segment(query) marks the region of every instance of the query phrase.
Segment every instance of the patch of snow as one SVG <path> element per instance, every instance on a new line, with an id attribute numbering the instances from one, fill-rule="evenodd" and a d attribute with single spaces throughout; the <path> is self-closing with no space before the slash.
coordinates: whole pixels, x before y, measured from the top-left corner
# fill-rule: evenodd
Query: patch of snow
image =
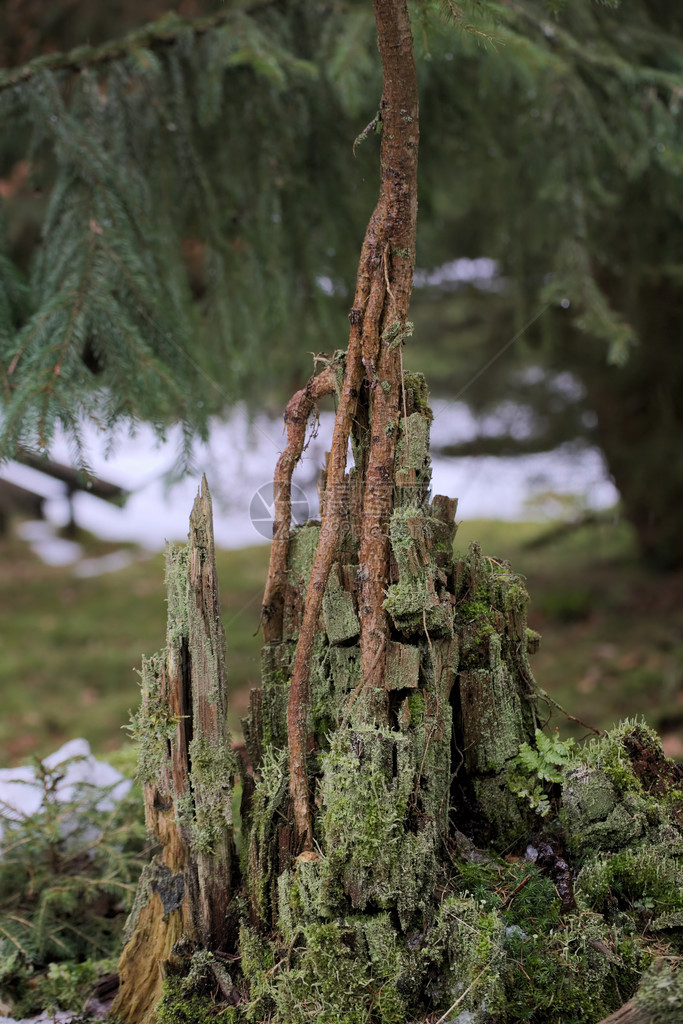
<path id="1" fill-rule="evenodd" d="M 438 267 L 427 270 L 417 267 L 414 274 L 414 287 L 419 288 L 430 287 L 451 288 L 466 284 L 473 284 L 479 288 L 492 290 L 500 287 L 500 281 L 497 261 L 484 257 L 474 259 L 462 257 L 448 262 Z"/>
<path id="2" fill-rule="evenodd" d="M 48 565 L 67 565 L 78 561 L 84 552 L 80 544 L 55 535 L 55 522 L 35 520 L 37 521 L 25 521 L 18 524 L 17 531 L 18 535 L 28 542 L 35 553 Z"/>
<path id="3" fill-rule="evenodd" d="M 108 763 L 96 760 L 92 754 L 87 740 L 78 738 L 70 741 L 43 760 L 43 765 L 51 771 L 63 767 L 63 771 L 54 788 L 54 798 L 61 803 L 72 803 L 87 792 L 95 795 L 98 790 L 102 791 L 95 801 L 94 806 L 99 811 L 110 811 L 128 792 L 132 783 Z M 22 766 L 0 770 L 0 839 L 3 831 L 3 817 L 6 824 L 21 821 L 39 812 L 43 802 L 43 789 L 32 766 Z"/>
<path id="4" fill-rule="evenodd" d="M 161 550 L 165 540 L 180 541 L 187 539 L 189 513 L 203 472 L 207 477 L 213 498 L 215 535 L 218 547 L 236 548 L 270 541 L 262 522 L 253 523 L 249 507 L 263 485 L 271 485 L 276 461 L 285 444 L 282 420 L 261 415 L 250 423 L 245 409 L 237 408 L 227 420 L 212 420 L 208 442 L 196 444 L 192 456 L 192 471 L 178 479 L 177 456 L 182 441 L 180 429 L 169 429 L 166 441 L 160 444 L 149 426 L 140 425 L 134 433 L 120 429 L 112 440 L 84 424 L 84 439 L 92 472 L 126 488 L 131 494 L 123 509 L 103 501 L 84 491 L 74 494 L 73 503 L 76 522 L 105 540 L 133 542 L 149 550 Z M 599 450 L 568 444 L 550 452 L 527 456 L 451 458 L 438 455 L 439 446 L 470 439 L 483 431 L 494 434 L 511 429 L 523 436 L 528 428 L 524 410 L 504 405 L 498 413 L 477 419 L 463 402 L 438 399 L 433 400 L 433 492 L 460 498 L 459 518 L 493 517 L 511 520 L 545 516 L 541 501 L 545 494 L 578 495 L 583 508 L 605 508 L 619 499 Z M 294 473 L 293 482 L 305 494 L 311 519 L 318 515 L 317 480 L 332 438 L 333 412 L 322 412 L 318 428 Z M 42 557 L 53 562 L 71 560 L 79 576 L 114 570 L 129 556 L 122 553 L 83 563 L 74 548 L 47 546 L 51 529 L 43 524 L 23 524 L 22 531 Z M 64 485 L 43 478 L 46 516 L 53 527 L 69 519 Z M 68 461 L 68 445 L 58 438 L 52 453 L 57 460 Z M 2 468 L 2 474 L 20 484 L 14 466 Z"/>

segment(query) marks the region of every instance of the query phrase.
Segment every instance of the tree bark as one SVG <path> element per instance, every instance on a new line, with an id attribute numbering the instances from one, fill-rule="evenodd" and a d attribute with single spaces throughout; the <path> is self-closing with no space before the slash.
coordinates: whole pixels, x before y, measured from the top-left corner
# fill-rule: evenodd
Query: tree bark
<path id="1" fill-rule="evenodd" d="M 307 715 L 310 699 L 310 666 L 323 595 L 337 548 L 346 495 L 344 484 L 348 442 L 359 399 L 363 370 L 370 381 L 369 400 L 370 438 L 362 501 L 362 531 L 359 575 L 362 667 L 365 684 L 382 688 L 385 674 L 387 623 L 382 607 L 387 580 L 388 552 L 387 526 L 393 499 L 393 466 L 402 389 L 400 346 L 404 336 L 414 268 L 417 201 L 418 99 L 412 37 L 405 0 L 374 0 L 384 88 L 379 113 L 382 125 L 380 195 L 365 235 L 357 276 L 346 367 L 327 470 L 320 537 L 309 581 L 291 680 L 288 717 L 291 794 L 298 846 L 309 851 L 313 848 L 312 823 L 307 765 Z"/>
<path id="2" fill-rule="evenodd" d="M 221 618 L 214 548 L 211 501 L 205 477 L 191 513 L 189 545 L 167 549 L 168 622 L 166 650 L 143 663 L 142 708 L 135 728 L 140 745 L 139 767 L 144 783 L 146 825 L 162 848 L 143 874 L 127 929 L 119 969 L 121 985 L 113 1010 L 122 1020 L 140 1024 L 152 1019 L 161 991 L 164 964 L 169 961 L 173 949 L 180 941 L 188 948 L 223 950 L 234 938 L 234 926 L 229 917 L 236 860 L 232 834 L 231 795 L 236 764 L 226 728 L 225 638 Z"/>
<path id="3" fill-rule="evenodd" d="M 333 367 L 328 366 L 323 372 L 310 378 L 305 387 L 296 393 L 288 403 L 284 418 L 287 430 L 287 444 L 277 463 L 274 479 L 274 508 L 273 539 L 268 574 L 262 606 L 263 632 L 265 641 L 282 640 L 282 619 L 287 581 L 287 562 L 291 521 L 291 488 L 292 474 L 304 450 L 306 425 L 310 416 L 321 398 L 334 392 L 335 380 Z"/>

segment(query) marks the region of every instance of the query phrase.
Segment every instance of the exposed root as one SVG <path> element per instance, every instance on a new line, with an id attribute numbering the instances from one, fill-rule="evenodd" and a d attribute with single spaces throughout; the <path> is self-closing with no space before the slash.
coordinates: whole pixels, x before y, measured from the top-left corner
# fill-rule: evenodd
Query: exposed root
<path id="1" fill-rule="evenodd" d="M 274 509 L 273 540 L 262 608 L 264 638 L 268 641 L 282 638 L 282 622 L 291 518 L 291 481 L 294 469 L 304 451 L 306 428 L 310 415 L 321 398 L 334 392 L 335 384 L 333 367 L 327 366 L 321 373 L 311 377 L 304 388 L 294 394 L 288 403 L 284 417 L 287 428 L 287 443 L 277 463 L 274 478 Z"/>

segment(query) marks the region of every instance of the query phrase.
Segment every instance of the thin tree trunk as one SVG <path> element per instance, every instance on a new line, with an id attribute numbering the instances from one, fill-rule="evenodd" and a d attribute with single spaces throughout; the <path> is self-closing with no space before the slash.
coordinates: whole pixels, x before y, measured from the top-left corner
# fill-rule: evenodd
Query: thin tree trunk
<path id="1" fill-rule="evenodd" d="M 414 266 L 417 199 L 418 98 L 411 31 L 405 0 L 374 0 L 384 84 L 379 114 L 382 122 L 380 195 L 366 232 L 359 265 L 344 378 L 328 464 L 319 541 L 309 581 L 291 680 L 288 713 L 290 785 L 297 842 L 301 849 L 312 850 L 312 821 L 306 756 L 311 659 L 325 588 L 337 549 L 346 496 L 344 485 L 348 442 L 364 375 L 370 380 L 370 406 L 371 434 L 363 503 L 359 582 L 363 670 L 365 682 L 383 686 L 386 658 L 386 617 L 382 609 L 389 561 L 387 527 L 392 505 L 393 467 L 401 397 L 400 346 L 404 334 Z"/>
<path id="2" fill-rule="evenodd" d="M 394 499 L 394 465 L 403 390 L 401 349 L 404 339 L 414 271 L 417 207 L 417 166 L 419 135 L 418 90 L 411 31 L 406 4 L 392 0 L 375 0 L 375 13 L 384 84 L 380 113 L 382 118 L 381 188 L 379 204 L 381 229 L 378 233 L 375 275 L 384 277 L 384 299 L 378 318 L 371 317 L 364 331 L 364 363 L 370 382 L 370 445 L 366 475 L 360 552 L 359 595 L 361 630 L 361 664 L 364 684 L 384 687 L 388 631 L 387 616 L 382 607 L 388 582 L 389 552 L 389 521 Z"/>

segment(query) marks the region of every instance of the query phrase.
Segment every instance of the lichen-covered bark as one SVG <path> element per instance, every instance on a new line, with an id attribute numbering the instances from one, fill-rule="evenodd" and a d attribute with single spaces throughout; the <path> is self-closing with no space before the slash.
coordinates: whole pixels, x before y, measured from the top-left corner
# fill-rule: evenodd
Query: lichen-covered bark
<path id="1" fill-rule="evenodd" d="M 527 656 L 539 639 L 526 628 L 526 590 L 507 564 L 471 547 L 468 553 L 453 554 L 455 500 L 429 494 L 429 410 L 424 382 L 415 375 L 405 384 L 410 433 L 399 437 L 393 467 L 398 483 L 389 528 L 391 554 L 384 607 L 391 624 L 384 688 L 366 686 L 362 675 L 356 543 L 342 542 L 325 586 L 310 663 L 310 699 L 306 710 L 307 764 L 312 792 L 313 851 L 300 851 L 294 826 L 289 775 L 288 687 L 320 533 L 313 522 L 290 531 L 280 639 L 263 645 L 262 690 L 254 691 L 245 730 L 253 775 L 243 775 L 242 873 L 212 937 L 207 930 L 199 858 L 215 856 L 204 844 L 224 828 L 226 781 L 236 766 L 198 742 L 198 730 L 220 730 L 223 654 L 206 503 L 194 510 L 190 548 L 170 549 L 168 563 L 169 620 L 166 653 L 143 665 L 143 709 L 138 722 L 148 821 L 163 846 L 141 880 L 121 962 L 122 989 L 115 1009 L 130 1024 L 213 1020 L 216 998 L 235 1024 L 394 1024 L 459 1019 L 475 1024 L 557 1023 L 592 1024 L 613 1014 L 614 1024 L 677 1024 L 681 1003 L 683 903 L 683 777 L 647 728 L 632 722 L 548 765 L 561 765 L 549 783 L 541 773 L 544 745 L 537 746 L 541 693 L 534 684 Z M 532 810 L 518 773 L 537 763 L 524 785 L 545 786 L 546 818 Z"/>
<path id="2" fill-rule="evenodd" d="M 533 738 L 533 715 L 524 697 L 533 689 L 526 655 L 525 592 L 509 567 L 483 558 L 476 546 L 465 558 L 453 559 L 455 500 L 429 494 L 429 411 L 425 382 L 414 374 L 407 389 L 411 411 L 398 438 L 391 475 L 399 480 L 390 518 L 382 605 L 393 637 L 386 641 L 384 679 L 369 686 L 362 670 L 362 541 L 355 544 L 355 564 L 333 564 L 324 587 L 309 664 L 310 692 L 304 725 L 308 769 L 315 798 L 312 832 L 316 853 L 300 862 L 295 834 L 288 826 L 291 805 L 286 793 L 288 727 L 284 720 L 287 690 L 307 609 L 299 598 L 314 575 L 320 532 L 315 525 L 294 528 L 288 549 L 288 577 L 300 583 L 288 589 L 282 616 L 282 639 L 264 647 L 263 692 L 254 691 L 245 733 L 256 780 L 245 823 L 249 851 L 246 869 L 252 925 L 263 928 L 276 925 L 283 906 L 283 878 L 301 869 L 316 890 L 307 897 L 312 914 L 324 917 L 363 911 L 372 904 L 397 914 L 403 928 L 420 927 L 431 901 L 455 819 L 464 827 L 465 813 L 453 806 L 454 780 L 468 779 L 471 801 L 476 800 L 475 784 L 490 787 L 483 811 L 491 835 L 502 835 L 509 824 L 520 825 L 523 813 L 504 782 L 522 741 Z M 344 558 L 354 558 L 354 548 L 346 546 Z"/>
<path id="3" fill-rule="evenodd" d="M 121 985 L 114 1009 L 121 1020 L 138 1023 L 152 1021 L 162 988 L 163 968 L 177 942 L 210 950 L 222 950 L 231 940 L 230 911 L 236 865 L 232 832 L 231 799 L 236 764 L 226 728 L 225 638 L 221 618 L 215 563 L 211 501 L 205 478 L 191 514 L 189 545 L 169 548 L 167 555 L 168 624 L 166 651 L 143 663 L 141 709 L 134 727 L 140 745 L 139 770 L 144 786 L 146 824 L 162 848 L 141 880 L 119 967 Z"/>

